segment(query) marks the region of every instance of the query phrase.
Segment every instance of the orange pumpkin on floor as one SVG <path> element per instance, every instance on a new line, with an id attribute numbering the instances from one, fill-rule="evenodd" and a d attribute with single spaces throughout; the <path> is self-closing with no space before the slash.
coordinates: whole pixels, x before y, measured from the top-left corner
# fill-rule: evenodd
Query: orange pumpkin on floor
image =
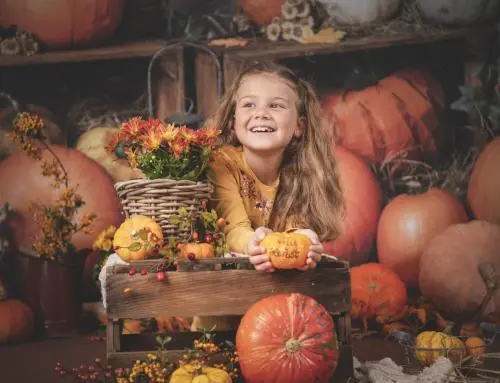
<path id="1" fill-rule="evenodd" d="M 126 262 L 133 261 L 142 260 L 148 257 L 151 253 L 156 245 L 160 248 L 163 244 L 163 236 L 161 227 L 155 220 L 150 217 L 142 215 L 134 215 L 124 221 L 116 231 L 113 240 L 113 247 L 118 255 Z"/>
<path id="2" fill-rule="evenodd" d="M 387 267 L 378 263 L 369 263 L 350 268 L 351 284 L 351 298 L 352 302 L 351 315 L 353 319 L 360 319 L 363 323 L 363 329 L 366 333 L 368 319 L 375 319 L 380 323 L 387 323 L 391 321 L 401 319 L 400 316 L 404 314 L 407 306 L 408 297 L 406 287 L 397 274 Z"/>
<path id="3" fill-rule="evenodd" d="M 33 334 L 34 328 L 34 316 L 32 310 L 22 302 L 16 299 L 8 298 L 0 301 L 0 344 L 14 342 L 18 342 L 26 340 Z"/>
<path id="4" fill-rule="evenodd" d="M 236 334 L 236 347 L 240 360 L 240 365 L 243 378 L 248 383 L 295 383 L 316 382 L 326 383 L 330 380 L 337 366 L 339 355 L 339 349 L 334 322 L 330 314 L 325 307 L 312 298 L 298 293 L 272 295 L 260 300 L 250 307 L 242 318 Z"/>
<path id="5" fill-rule="evenodd" d="M 337 143 L 355 152 L 371 163 L 379 164 L 394 155 L 408 152 L 410 158 L 416 159 L 425 156 L 433 157 L 444 148 L 443 133 L 440 121 L 445 102 L 444 92 L 438 81 L 422 71 L 412 70 L 401 70 L 380 80 L 377 84 L 358 91 L 336 91 L 325 96 L 322 102 L 325 115 L 336 132 Z"/>
<path id="6" fill-rule="evenodd" d="M 312 244 L 308 237 L 299 233 L 291 233 L 273 232 L 266 235 L 260 244 L 261 247 L 266 248 L 270 261 L 274 268 L 279 269 L 291 269 L 300 268 L 306 265 L 307 255 Z"/>

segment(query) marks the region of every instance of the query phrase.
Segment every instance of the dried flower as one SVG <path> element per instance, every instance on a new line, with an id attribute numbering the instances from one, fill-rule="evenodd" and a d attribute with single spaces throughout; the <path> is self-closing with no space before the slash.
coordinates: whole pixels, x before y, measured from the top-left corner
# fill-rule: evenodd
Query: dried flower
<path id="1" fill-rule="evenodd" d="M 157 119 L 144 120 L 138 117 L 134 117 L 123 123 L 118 131 L 107 146 L 107 150 L 113 152 L 120 157 L 126 157 L 131 167 L 140 169 L 149 179 L 166 178 L 178 180 L 205 180 L 209 159 L 215 146 L 220 131 L 211 128 L 196 130 L 189 129 L 185 126 L 177 127 L 171 124 L 165 124 Z"/>
<path id="2" fill-rule="evenodd" d="M 69 185 L 68 174 L 61 161 L 48 144 L 47 138 L 43 132 L 44 124 L 43 119 L 36 115 L 21 111 L 16 117 L 13 124 L 13 130 L 9 138 L 31 158 L 41 162 L 42 175 L 53 179 L 52 186 L 56 189 L 61 189 L 60 195 L 53 205 L 49 206 L 33 203 L 30 207 L 34 221 L 40 226 L 40 232 L 37 236 L 33 248 L 38 256 L 53 259 L 61 258 L 67 254 L 74 252 L 75 248 L 71 240 L 73 235 L 79 232 L 87 233 L 91 232 L 96 215 L 92 213 L 87 213 L 75 223 L 75 217 L 78 211 L 85 203 L 81 196 Z M 51 161 L 43 159 L 42 154 L 45 149 L 52 157 Z"/>

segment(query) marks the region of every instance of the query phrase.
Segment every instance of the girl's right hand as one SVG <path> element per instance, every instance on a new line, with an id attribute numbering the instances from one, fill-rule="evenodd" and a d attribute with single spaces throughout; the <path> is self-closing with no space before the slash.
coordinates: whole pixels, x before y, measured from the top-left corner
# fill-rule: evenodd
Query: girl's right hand
<path id="1" fill-rule="evenodd" d="M 259 246 L 260 243 L 264 238 L 266 234 L 273 231 L 268 228 L 260 227 L 255 230 L 254 235 L 249 239 L 248 246 L 248 254 L 251 262 L 254 266 L 257 271 L 268 272 L 274 272 L 275 270 L 272 265 L 266 252 L 265 248 Z"/>

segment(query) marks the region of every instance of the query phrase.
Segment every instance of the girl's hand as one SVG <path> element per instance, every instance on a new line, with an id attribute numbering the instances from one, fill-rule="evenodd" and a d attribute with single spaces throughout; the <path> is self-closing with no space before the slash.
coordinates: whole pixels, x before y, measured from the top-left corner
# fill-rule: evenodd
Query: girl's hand
<path id="1" fill-rule="evenodd" d="M 247 249 L 250 261 L 254 266 L 256 270 L 261 271 L 271 272 L 275 271 L 270 261 L 265 248 L 259 246 L 260 243 L 264 238 L 266 234 L 273 231 L 269 229 L 264 227 L 260 227 L 255 230 L 254 234 L 249 240 Z"/>
<path id="2" fill-rule="evenodd" d="M 317 264 L 321 259 L 322 254 L 324 250 L 322 245 L 317 234 L 313 231 L 309 229 L 299 229 L 294 232 L 299 233 L 304 235 L 308 237 L 312 244 L 309 250 L 306 265 L 299 269 L 304 271 L 309 269 L 316 268 Z"/>

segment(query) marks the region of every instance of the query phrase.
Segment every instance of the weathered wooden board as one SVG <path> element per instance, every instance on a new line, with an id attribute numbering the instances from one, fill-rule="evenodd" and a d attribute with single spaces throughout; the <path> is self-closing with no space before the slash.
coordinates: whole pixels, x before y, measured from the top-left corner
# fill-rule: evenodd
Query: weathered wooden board
<path id="1" fill-rule="evenodd" d="M 122 273 L 116 273 L 108 267 L 107 280 L 107 313 L 109 318 L 121 318 L 140 319 L 158 315 L 187 317 L 202 316 L 243 315 L 250 306 L 259 300 L 271 295 L 283 293 L 298 292 L 312 297 L 333 313 L 350 311 L 350 295 L 349 272 L 334 270 L 327 268 L 319 268 L 311 272 L 304 272 L 292 270 L 269 273 L 260 273 L 254 270 L 234 270 L 183 272 L 166 272 L 166 279 L 161 282 L 156 280 L 156 276 L 152 273 L 145 275 L 136 274 L 132 276 Z"/>

